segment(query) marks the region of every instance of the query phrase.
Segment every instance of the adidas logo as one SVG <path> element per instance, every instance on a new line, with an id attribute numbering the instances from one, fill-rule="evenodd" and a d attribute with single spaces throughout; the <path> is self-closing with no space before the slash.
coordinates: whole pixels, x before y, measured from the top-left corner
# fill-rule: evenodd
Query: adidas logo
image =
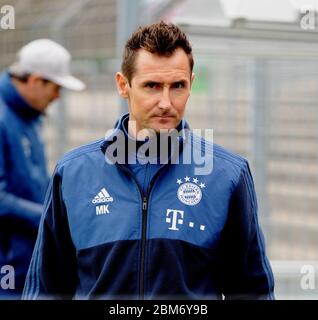
<path id="1" fill-rule="evenodd" d="M 105 188 L 102 188 L 100 192 L 96 195 L 92 201 L 93 205 L 94 204 L 109 202 L 113 202 L 113 199 L 109 194 Z"/>

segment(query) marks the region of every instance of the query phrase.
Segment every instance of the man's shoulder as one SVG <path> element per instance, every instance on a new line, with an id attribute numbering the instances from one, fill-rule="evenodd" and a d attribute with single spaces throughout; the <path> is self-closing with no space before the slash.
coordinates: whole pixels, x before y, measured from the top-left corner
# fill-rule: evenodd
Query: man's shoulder
<path id="1" fill-rule="evenodd" d="M 15 120 L 10 113 L 10 107 L 9 109 L 7 105 L 1 98 L 0 96 L 0 127 L 3 129 L 1 130 L 5 130 L 9 132 L 11 131 L 13 126 L 15 126 L 16 121 Z"/>
<path id="2" fill-rule="evenodd" d="M 4 121 L 7 108 L 7 106 L 1 97 L 0 95 L 0 122 L 3 122 Z"/>
<path id="3" fill-rule="evenodd" d="M 102 155 L 102 153 L 101 146 L 104 140 L 103 138 L 102 138 L 80 146 L 73 149 L 66 153 L 58 160 L 57 167 L 61 167 L 67 164 L 76 162 L 81 161 L 81 159 L 85 158 L 85 156 L 98 152 Z"/>
<path id="4" fill-rule="evenodd" d="M 220 161 L 229 165 L 236 167 L 240 169 L 245 168 L 247 161 L 245 158 L 238 154 L 216 143 L 207 140 L 201 137 L 193 135 L 193 142 L 194 148 L 196 148 L 200 147 L 199 150 L 204 152 L 207 156 L 209 154 L 213 156 L 214 162 L 216 161 Z"/>
<path id="5" fill-rule="evenodd" d="M 247 162 L 247 161 L 245 158 L 238 154 L 222 146 L 217 144 L 213 144 L 213 148 L 214 156 L 217 158 L 221 159 L 230 163 L 235 166 L 240 167 L 238 168 L 243 168 L 246 166 Z"/>
<path id="6" fill-rule="evenodd" d="M 17 122 L 18 118 L 17 113 L 13 112 L 12 110 L 7 103 L 3 100 L 1 96 L 0 97 L 0 122 L 2 122 L 4 126 L 8 125 L 8 129 L 12 130 L 12 126 L 15 124 L 19 123 L 20 125 L 20 122 Z"/>

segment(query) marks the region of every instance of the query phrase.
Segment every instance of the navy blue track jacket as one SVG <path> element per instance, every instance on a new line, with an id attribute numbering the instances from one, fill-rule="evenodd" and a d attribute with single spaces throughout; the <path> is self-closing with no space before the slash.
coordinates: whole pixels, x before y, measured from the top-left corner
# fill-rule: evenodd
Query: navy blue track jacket
<path id="1" fill-rule="evenodd" d="M 0 74 L 0 268 L 5 265 L 14 266 L 15 274 L 14 289 L 0 287 L 0 298 L 20 298 L 23 288 L 26 275 L 35 243 L 46 190 L 49 183 L 49 179 L 46 168 L 46 162 L 43 145 L 38 132 L 41 122 L 41 114 L 30 107 L 25 100 L 21 97 L 12 83 L 8 72 Z"/>
<path id="2" fill-rule="evenodd" d="M 253 183 L 248 164 L 246 160 L 191 134 L 185 139 L 181 139 L 182 147 L 177 155 L 180 159 L 191 147 L 193 152 L 203 152 L 213 157 L 213 171 L 207 175 L 194 175 L 194 164 L 178 163 L 131 165 L 108 163 L 105 159 L 108 155 L 112 139 L 101 140 L 79 148 L 65 155 L 57 164 L 46 198 L 45 211 L 42 217 L 39 233 L 24 289 L 23 299 L 96 299 L 172 299 L 219 299 L 222 295 L 230 299 L 273 299 L 273 275 L 265 252 L 264 241 L 257 219 L 257 205 Z M 118 122 L 116 132 L 120 129 L 124 131 L 128 115 L 124 115 Z"/>

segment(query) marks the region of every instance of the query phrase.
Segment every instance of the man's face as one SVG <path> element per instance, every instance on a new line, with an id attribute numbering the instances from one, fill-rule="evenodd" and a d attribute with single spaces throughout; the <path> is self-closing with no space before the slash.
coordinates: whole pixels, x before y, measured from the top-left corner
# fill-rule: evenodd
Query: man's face
<path id="1" fill-rule="evenodd" d="M 48 105 L 60 96 L 60 86 L 50 81 L 43 79 L 40 75 L 36 74 L 31 74 L 27 81 L 23 87 L 24 96 L 32 107 L 36 110 L 42 112 L 48 107 Z"/>
<path id="2" fill-rule="evenodd" d="M 137 53 L 135 69 L 130 86 L 127 79 L 121 73 L 117 73 L 116 77 L 118 89 L 121 96 L 128 99 L 130 117 L 129 121 L 135 121 L 137 132 L 142 129 L 154 129 L 157 133 L 161 129 L 172 129 L 177 127 L 183 117 L 187 101 L 189 97 L 192 83 L 194 76 L 191 72 L 188 58 L 185 52 L 181 48 L 176 50 L 170 57 L 156 55 L 142 49 Z"/>
<path id="3" fill-rule="evenodd" d="M 49 104 L 58 98 L 59 98 L 60 94 L 60 86 L 50 81 L 40 80 L 34 88 L 34 92 L 33 93 L 34 97 L 34 101 L 32 106 L 37 110 L 42 112 L 47 108 Z"/>

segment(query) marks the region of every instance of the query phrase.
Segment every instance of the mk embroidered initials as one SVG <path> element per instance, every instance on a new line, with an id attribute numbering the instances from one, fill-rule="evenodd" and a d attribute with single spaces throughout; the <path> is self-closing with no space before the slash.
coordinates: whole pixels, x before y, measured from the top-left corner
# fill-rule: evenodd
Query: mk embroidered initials
<path id="1" fill-rule="evenodd" d="M 108 214 L 109 212 L 108 206 L 110 205 L 99 205 L 101 206 L 96 206 L 96 215 Z"/>

